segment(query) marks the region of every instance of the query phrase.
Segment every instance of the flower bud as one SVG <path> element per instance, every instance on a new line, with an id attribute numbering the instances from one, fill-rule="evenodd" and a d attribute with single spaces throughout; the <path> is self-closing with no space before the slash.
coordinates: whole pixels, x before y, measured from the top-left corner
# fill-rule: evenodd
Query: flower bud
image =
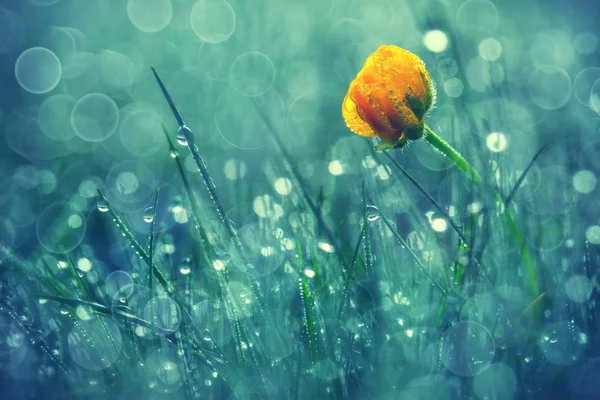
<path id="1" fill-rule="evenodd" d="M 423 63 L 416 55 L 399 47 L 390 45 L 381 47 L 368 57 L 363 68 L 350 84 L 348 92 L 343 102 L 342 113 L 348 128 L 360 136 L 380 138 L 387 147 L 399 148 L 404 146 L 408 140 L 418 140 L 424 136 L 424 117 L 434 102 L 435 90 Z"/>

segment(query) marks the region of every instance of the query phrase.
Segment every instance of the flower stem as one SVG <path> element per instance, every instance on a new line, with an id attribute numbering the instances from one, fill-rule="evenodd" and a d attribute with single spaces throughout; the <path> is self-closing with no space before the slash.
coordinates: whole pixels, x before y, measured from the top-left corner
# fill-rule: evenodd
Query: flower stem
<path id="1" fill-rule="evenodd" d="M 483 186 L 483 180 L 479 173 L 468 163 L 464 157 L 426 125 L 424 127 L 426 133 L 425 138 L 431 145 L 445 156 L 473 182 L 479 187 Z"/>

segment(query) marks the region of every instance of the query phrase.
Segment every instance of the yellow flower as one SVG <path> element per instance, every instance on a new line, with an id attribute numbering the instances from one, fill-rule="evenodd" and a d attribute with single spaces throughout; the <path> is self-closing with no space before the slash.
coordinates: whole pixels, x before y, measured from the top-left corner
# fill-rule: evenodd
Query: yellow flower
<path id="1" fill-rule="evenodd" d="M 420 139 L 424 134 L 424 118 L 434 101 L 434 87 L 422 61 L 414 54 L 396 46 L 380 46 L 382 47 L 368 57 L 363 68 L 351 83 L 342 106 L 342 113 L 348 128 L 358 135 L 368 137 L 379 137 L 387 147 L 401 148 L 410 140 Z"/>

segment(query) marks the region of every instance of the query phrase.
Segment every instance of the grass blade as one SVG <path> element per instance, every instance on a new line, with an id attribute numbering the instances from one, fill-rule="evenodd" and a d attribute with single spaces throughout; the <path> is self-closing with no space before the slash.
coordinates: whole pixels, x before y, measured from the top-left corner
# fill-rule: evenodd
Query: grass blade
<path id="1" fill-rule="evenodd" d="M 195 226 L 199 233 L 203 250 L 208 256 L 210 249 L 208 238 L 205 230 L 198 217 L 201 214 L 200 207 L 196 198 L 193 193 L 191 186 L 186 174 L 178 152 L 171 139 L 165 125 L 161 124 L 162 129 L 168 144 L 171 156 L 174 160 L 180 177 L 181 177 L 183 184 L 192 212 L 192 216 Z"/>
<path id="2" fill-rule="evenodd" d="M 154 240 L 154 231 L 156 220 L 157 209 L 160 187 L 156 191 L 155 199 L 152 212 L 153 213 L 152 218 L 150 229 L 148 249 L 149 257 L 151 264 L 153 260 Z M 148 277 L 148 286 L 151 292 L 152 290 L 152 286 L 153 276 L 152 267 L 150 267 Z"/>
<path id="3" fill-rule="evenodd" d="M 429 271 L 410 247 L 393 226 L 387 217 L 380 211 L 380 217 L 385 224 L 392 233 L 401 246 L 408 250 L 410 254 L 415 261 L 419 267 L 425 274 L 432 284 L 442 292 L 446 297 L 448 294 L 447 290 L 442 287 L 440 283 L 436 281 Z"/>
<path id="4" fill-rule="evenodd" d="M 420 190 L 428 199 L 432 204 L 457 233 L 459 236 L 463 244 L 467 245 L 468 242 L 462 231 L 454 221 L 435 199 L 418 183 L 415 178 L 411 175 L 385 150 L 384 154 L 394 165 L 397 168 Z M 373 155 L 376 156 L 375 151 L 373 150 Z"/>
<path id="5" fill-rule="evenodd" d="M 108 212 L 118 228 L 129 243 L 144 262 L 148 265 L 163 288 L 168 293 L 172 293 L 173 290 L 164 276 L 153 263 L 149 256 L 141 245 L 137 241 L 116 212 L 112 208 L 103 195 L 101 191 L 97 189 L 98 196 L 102 199 L 109 205 Z"/>
<path id="6" fill-rule="evenodd" d="M 348 264 L 341 250 L 333 233 L 327 224 L 319 210 L 311 198 L 300 174 L 291 160 L 291 158 L 279 138 L 275 129 L 266 114 L 262 105 L 254 98 L 255 107 L 261 118 L 267 127 L 276 149 L 282 157 L 282 161 L 291 178 L 295 181 L 297 187 L 301 189 L 305 202 L 317 220 L 319 230 L 323 232 L 327 238 L 332 244 L 339 259 L 342 265 L 342 272 L 345 276 Z"/>
<path id="7" fill-rule="evenodd" d="M 170 108 L 176 119 L 179 126 L 183 126 L 185 125 L 182 117 L 180 113 L 175 105 L 162 80 L 153 66 L 151 66 L 152 72 Z"/>
<path id="8" fill-rule="evenodd" d="M 537 275 L 531 254 L 526 244 L 524 237 L 509 211 L 507 207 L 504 207 L 504 202 L 498 192 L 494 191 L 497 203 L 503 205 L 502 214 L 509 232 L 512 234 L 515 243 L 521 252 L 522 261 L 527 277 L 527 284 L 533 298 L 539 297 L 539 290 L 537 282 Z M 444 155 L 472 181 L 475 185 L 481 188 L 485 187 L 484 181 L 476 170 L 451 146 L 437 135 L 428 126 L 424 126 L 427 133 L 425 137 L 430 144 Z"/>
<path id="9" fill-rule="evenodd" d="M 541 147 L 532 159 L 526 168 L 520 176 L 515 184 L 513 188 L 507 197 L 504 203 L 507 207 L 514 197 L 517 191 L 521 185 L 529 171 L 540 156 L 547 147 L 547 144 Z"/>

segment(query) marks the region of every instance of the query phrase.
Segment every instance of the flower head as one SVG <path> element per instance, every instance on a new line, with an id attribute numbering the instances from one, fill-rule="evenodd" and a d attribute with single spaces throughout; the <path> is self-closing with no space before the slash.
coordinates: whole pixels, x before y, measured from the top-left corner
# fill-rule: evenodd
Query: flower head
<path id="1" fill-rule="evenodd" d="M 387 147 L 401 148 L 410 140 L 420 139 L 424 134 L 424 118 L 434 101 L 435 91 L 428 73 L 422 61 L 414 54 L 396 46 L 389 45 L 380 47 L 368 57 L 363 68 L 351 83 L 342 106 L 342 114 L 349 129 L 359 135 L 367 137 L 379 137 Z"/>

